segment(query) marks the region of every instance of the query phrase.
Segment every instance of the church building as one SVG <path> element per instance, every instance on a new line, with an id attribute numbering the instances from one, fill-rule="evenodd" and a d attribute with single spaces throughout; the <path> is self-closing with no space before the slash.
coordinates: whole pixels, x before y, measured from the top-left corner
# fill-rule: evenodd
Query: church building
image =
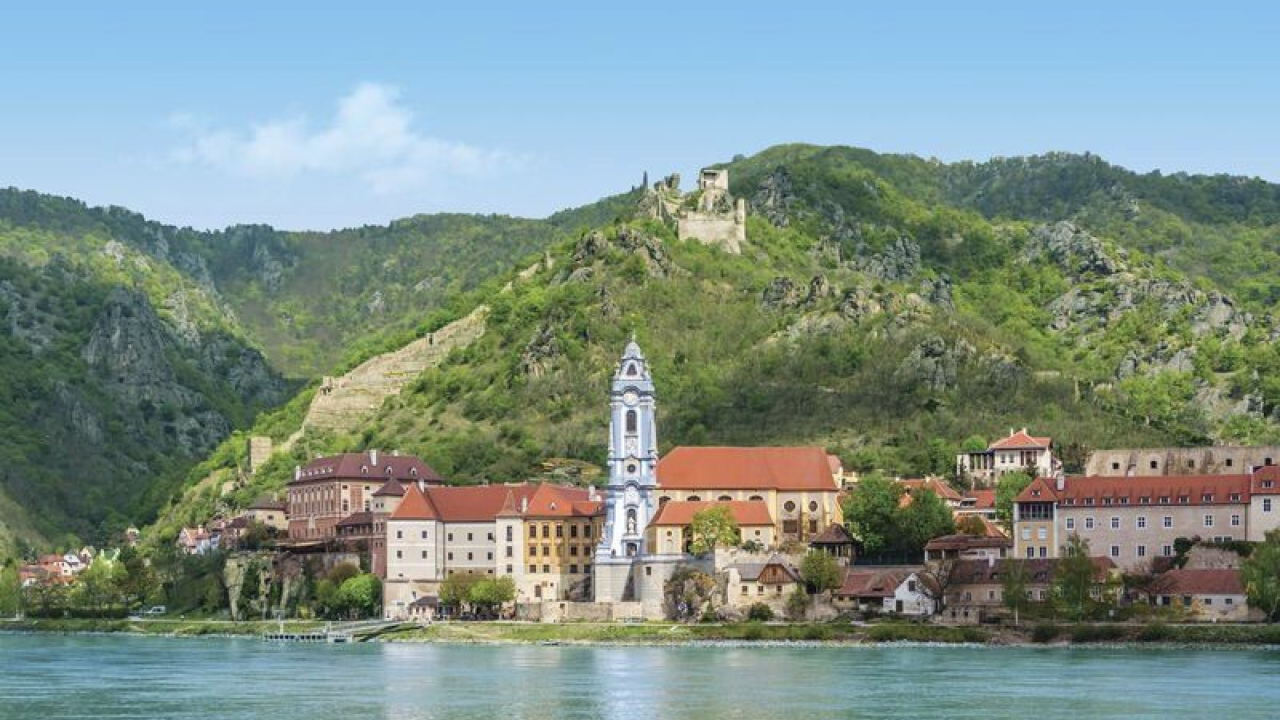
<path id="1" fill-rule="evenodd" d="M 771 549 L 784 543 L 803 542 L 844 521 L 839 501 L 841 482 L 838 467 L 821 447 L 676 447 L 659 460 L 657 438 L 655 387 L 647 361 L 633 337 L 626 347 L 611 381 L 607 488 L 604 499 L 604 524 L 595 557 L 594 596 L 597 602 L 636 602 L 645 617 L 661 616 L 664 585 L 679 566 L 691 565 L 709 573 L 716 573 L 715 558 L 686 554 L 688 525 L 696 511 L 722 504 L 730 509 L 747 539 Z"/>

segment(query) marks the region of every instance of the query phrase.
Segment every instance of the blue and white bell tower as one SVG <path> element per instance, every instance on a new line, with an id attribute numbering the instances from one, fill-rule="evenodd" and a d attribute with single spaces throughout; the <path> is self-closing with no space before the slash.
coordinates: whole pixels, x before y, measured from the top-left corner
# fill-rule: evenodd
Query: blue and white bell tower
<path id="1" fill-rule="evenodd" d="M 610 422 L 608 456 L 609 476 L 605 499 L 606 514 L 604 531 L 596 550 L 595 584 L 597 601 L 622 600 L 627 594 L 631 565 L 646 554 L 644 533 L 657 508 L 655 502 L 657 451 L 656 410 L 654 386 L 647 362 L 633 336 L 625 349 L 612 378 L 610 393 Z"/>

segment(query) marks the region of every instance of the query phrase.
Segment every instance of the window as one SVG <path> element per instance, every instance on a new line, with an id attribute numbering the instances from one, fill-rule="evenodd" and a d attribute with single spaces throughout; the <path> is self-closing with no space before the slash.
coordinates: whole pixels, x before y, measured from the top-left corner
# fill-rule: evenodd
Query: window
<path id="1" fill-rule="evenodd" d="M 1023 540 L 1031 540 L 1031 529 L 1027 527 L 1024 527 L 1021 532 Z M 1071 522 L 1070 520 L 1067 522 Z"/>
<path id="2" fill-rule="evenodd" d="M 1214 517 L 1211 515 L 1205 515 L 1203 523 L 1205 527 L 1214 527 Z"/>
<path id="3" fill-rule="evenodd" d="M 1111 516 L 1110 521 L 1111 529 L 1119 529 L 1120 525 L 1120 518 L 1117 516 Z"/>
<path id="4" fill-rule="evenodd" d="M 1037 532 L 1037 536 L 1039 540 L 1047 540 L 1047 528 L 1043 527 L 1040 527 Z"/>
<path id="5" fill-rule="evenodd" d="M 403 539 L 403 531 L 399 530 L 397 530 L 396 535 L 397 539 Z"/>
<path id="6" fill-rule="evenodd" d="M 1167 529 L 1168 528 L 1172 528 L 1172 516 L 1163 516 L 1162 521 L 1162 527 Z"/>
<path id="7" fill-rule="evenodd" d="M 402 559 L 403 557 L 402 551 L 398 550 L 397 549 L 396 554 L 397 559 Z"/>
<path id="8" fill-rule="evenodd" d="M 575 564 L 571 564 L 569 567 L 569 573 L 572 574 L 577 574 L 578 572 L 578 566 Z"/>
<path id="9" fill-rule="evenodd" d="M 1094 528 L 1094 517 L 1086 517 L 1085 520 L 1085 529 L 1090 530 Z"/>
<path id="10" fill-rule="evenodd" d="M 1119 470 L 1121 465 L 1117 462 L 1112 462 L 1111 465 L 1111 469 L 1114 470 Z"/>
<path id="11" fill-rule="evenodd" d="M 494 535 L 492 532 L 488 532 L 487 535 L 487 540 L 490 542 L 494 541 Z"/>
<path id="12" fill-rule="evenodd" d="M 550 525 L 545 523 L 542 525 L 541 534 L 542 538 L 550 538 Z"/>
<path id="13" fill-rule="evenodd" d="M 1075 530 L 1075 518 L 1067 518 L 1065 524 L 1066 530 Z"/>
<path id="14" fill-rule="evenodd" d="M 1163 545 L 1161 551 L 1162 556 L 1168 557 L 1173 555 L 1173 549 L 1172 545 Z"/>
<path id="15" fill-rule="evenodd" d="M 550 573 L 550 566 L 544 564 L 542 567 L 542 571 L 545 575 Z"/>
<path id="16" fill-rule="evenodd" d="M 1207 504 L 1208 503 L 1212 503 L 1214 498 L 1212 494 L 1207 493 L 1202 495 L 1202 502 Z"/>
<path id="17" fill-rule="evenodd" d="M 1147 526 L 1147 520 L 1145 516 L 1138 516 L 1136 520 L 1136 527 L 1139 529 L 1145 529 Z"/>
<path id="18" fill-rule="evenodd" d="M 1111 545 L 1110 548 L 1110 556 L 1114 558 L 1120 557 L 1120 547 L 1117 545 Z"/>
<path id="19" fill-rule="evenodd" d="M 795 502 L 789 500 L 785 502 L 783 507 L 784 511 L 790 513 L 795 511 L 796 507 Z"/>
<path id="20" fill-rule="evenodd" d="M 506 528 L 506 542 L 513 542 L 513 533 L 514 527 L 509 524 Z"/>
<path id="21" fill-rule="evenodd" d="M 1027 547 L 1026 554 L 1028 559 L 1031 559 L 1035 557 L 1035 547 Z"/>
<path id="22" fill-rule="evenodd" d="M 812 512 L 818 512 L 818 503 L 815 501 L 810 501 L 809 506 L 809 510 Z"/>
<path id="23" fill-rule="evenodd" d="M 1239 527 L 1241 523 L 1241 516 L 1237 514 L 1232 514 L 1230 520 L 1231 526 L 1235 527 Z"/>
<path id="24" fill-rule="evenodd" d="M 467 535 L 467 541 L 469 542 L 473 541 L 473 533 L 468 532 Z"/>
<path id="25" fill-rule="evenodd" d="M 1233 459 L 1231 458 L 1227 458 L 1225 462 L 1226 467 L 1232 467 L 1233 465 Z"/>
<path id="26" fill-rule="evenodd" d="M 996 598 L 996 591 L 993 589 L 989 590 L 988 591 L 988 600 L 995 600 Z"/>
<path id="27" fill-rule="evenodd" d="M 513 566 L 509 564 L 505 566 L 505 572 L 509 575 L 513 573 Z"/>
<path id="28" fill-rule="evenodd" d="M 447 536 L 447 540 L 451 543 L 454 539 L 453 533 L 448 533 Z"/>
<path id="29" fill-rule="evenodd" d="M 722 495 L 717 498 L 717 502 L 728 502 L 732 501 L 732 497 L 726 495 Z"/>
<path id="30" fill-rule="evenodd" d="M 422 540 L 426 540 L 427 538 L 427 532 L 426 530 L 422 530 L 420 534 Z"/>
<path id="31" fill-rule="evenodd" d="M 1146 555 L 1146 545 L 1138 545 L 1136 548 L 1136 556 L 1139 558 L 1144 558 Z"/>
<path id="32" fill-rule="evenodd" d="M 559 539 L 564 537 L 564 529 L 563 524 L 558 523 L 555 527 L 555 537 Z"/>
<path id="33" fill-rule="evenodd" d="M 626 433 L 637 433 L 637 414 L 635 410 L 629 410 L 626 412 L 625 423 Z"/>
<path id="34" fill-rule="evenodd" d="M 528 566 L 528 572 L 531 574 L 535 574 L 537 571 L 537 566 L 532 564 Z"/>
<path id="35" fill-rule="evenodd" d="M 1150 469 L 1158 469 L 1158 461 L 1155 460 L 1151 460 L 1149 464 Z"/>
<path id="36" fill-rule="evenodd" d="M 1047 558 L 1047 547 L 1042 545 L 1039 549 L 1039 558 Z"/>
<path id="37" fill-rule="evenodd" d="M 585 525 L 583 528 L 583 538 L 590 538 L 592 535 L 592 529 L 590 525 Z"/>
<path id="38" fill-rule="evenodd" d="M 453 558 L 453 553 L 448 551 L 447 556 L 447 560 L 452 562 Z"/>
<path id="39" fill-rule="evenodd" d="M 570 538 L 578 538 L 578 525 L 570 525 Z"/>
<path id="40" fill-rule="evenodd" d="M 513 557 L 513 546 L 507 545 L 505 551 L 505 555 L 508 559 Z"/>
<path id="41" fill-rule="evenodd" d="M 421 550 L 421 559 L 426 560 L 427 558 L 427 551 L 423 550 L 422 552 Z"/>
<path id="42" fill-rule="evenodd" d="M 569 554 L 576 557 L 578 554 L 578 546 L 575 545 L 570 547 L 570 551 Z"/>
<path id="43" fill-rule="evenodd" d="M 493 552 L 488 550 L 487 555 L 487 559 L 489 560 L 493 560 Z"/>
<path id="44" fill-rule="evenodd" d="M 1263 498 L 1262 508 L 1264 512 L 1272 512 L 1272 498 Z"/>
<path id="45" fill-rule="evenodd" d="M 529 538 L 537 538 L 537 529 L 535 525 L 530 525 L 529 530 Z"/>

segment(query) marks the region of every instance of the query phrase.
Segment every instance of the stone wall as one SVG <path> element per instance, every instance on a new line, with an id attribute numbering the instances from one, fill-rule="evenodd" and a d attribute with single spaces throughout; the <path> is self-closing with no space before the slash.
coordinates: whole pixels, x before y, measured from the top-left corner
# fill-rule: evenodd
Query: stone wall
<path id="1" fill-rule="evenodd" d="M 1086 461 L 1085 475 L 1116 476 L 1155 476 L 1225 474 L 1247 473 L 1252 467 L 1280 463 L 1280 446 L 1211 446 L 1187 448 L 1125 448 L 1093 451 Z"/>

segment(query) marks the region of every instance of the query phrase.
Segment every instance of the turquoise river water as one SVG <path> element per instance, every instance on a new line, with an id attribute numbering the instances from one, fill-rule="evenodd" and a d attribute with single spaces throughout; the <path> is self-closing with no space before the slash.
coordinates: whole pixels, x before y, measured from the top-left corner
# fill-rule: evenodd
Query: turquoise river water
<path id="1" fill-rule="evenodd" d="M 359 718 L 467 720 L 473 718 L 693 719 L 944 718 L 1090 720 L 1106 718 L 1247 720 L 1280 718 L 1280 651 L 1263 649 L 892 647 L 611 647 L 487 646 L 407 644 L 283 645 L 248 639 L 187 639 L 122 636 L 0 635 L 0 719 L 118 718 L 320 720 Z"/>

